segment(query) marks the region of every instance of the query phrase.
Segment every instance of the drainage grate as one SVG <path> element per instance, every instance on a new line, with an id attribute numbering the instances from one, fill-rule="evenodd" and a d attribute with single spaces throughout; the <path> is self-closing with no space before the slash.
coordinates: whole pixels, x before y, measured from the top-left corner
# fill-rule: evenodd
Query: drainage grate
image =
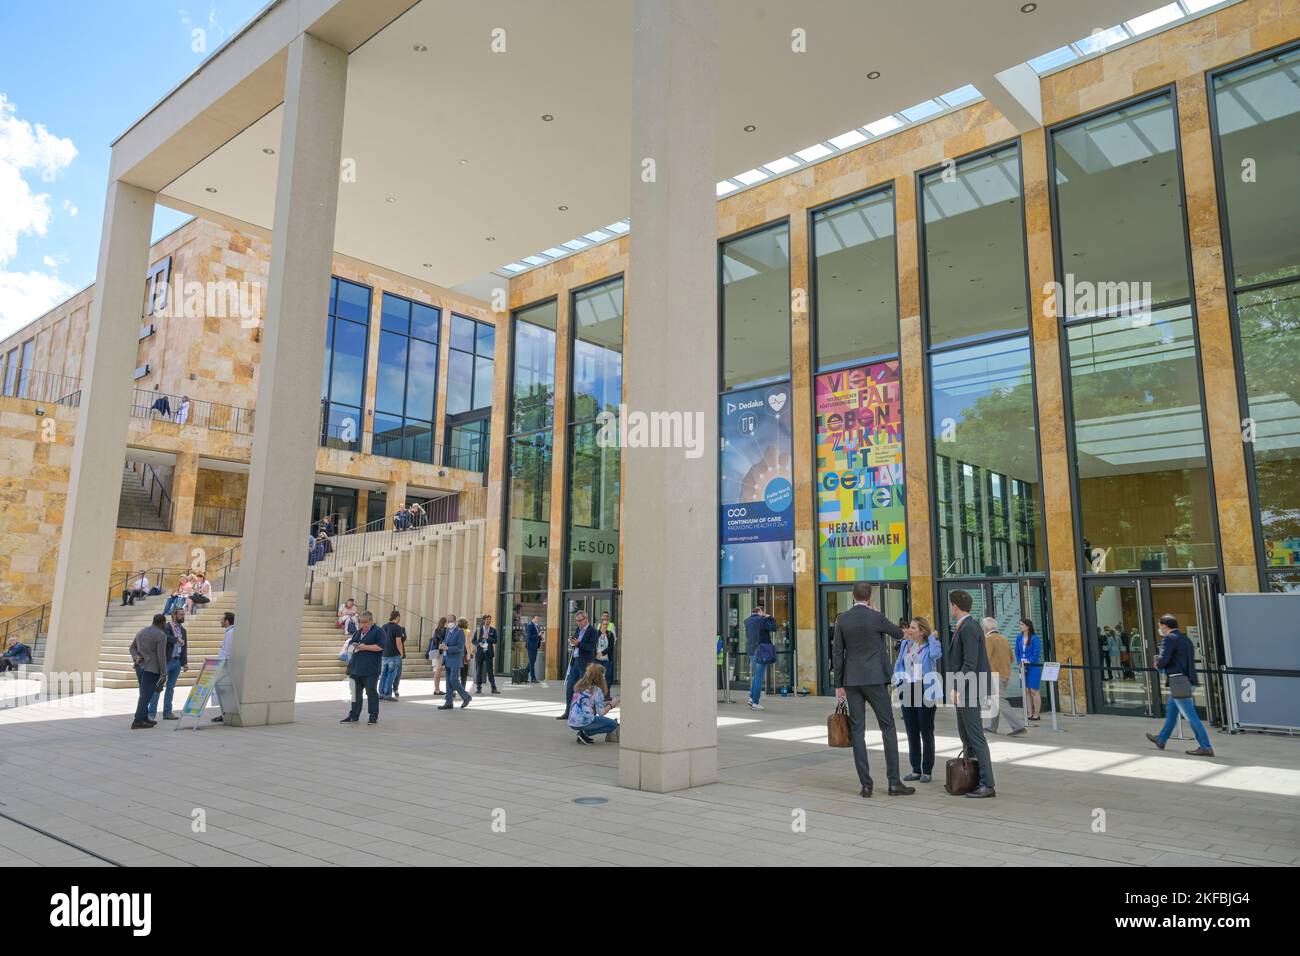
<path id="1" fill-rule="evenodd" d="M 574 799 L 573 802 L 580 805 L 599 805 L 608 802 L 607 798 L 597 797 L 580 797 Z"/>

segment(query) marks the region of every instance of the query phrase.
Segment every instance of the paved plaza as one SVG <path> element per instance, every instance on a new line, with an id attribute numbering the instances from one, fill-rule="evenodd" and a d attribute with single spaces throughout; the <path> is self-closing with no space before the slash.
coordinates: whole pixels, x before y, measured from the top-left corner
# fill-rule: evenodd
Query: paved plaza
<path id="1" fill-rule="evenodd" d="M 0 812 L 29 826 L 0 817 L 0 866 L 102 864 L 84 849 L 120 865 L 569 865 L 581 858 L 616 865 L 1025 865 L 1291 865 L 1300 859 L 1300 741 L 1278 736 L 1212 734 L 1219 755 L 1211 761 L 1183 756 L 1177 738 L 1162 755 L 1141 737 L 1153 721 L 1112 717 L 1062 718 L 1064 733 L 1037 726 L 1025 737 L 993 741 L 998 798 L 981 802 L 947 796 L 939 777 L 909 798 L 887 798 L 879 734 L 869 734 L 877 796 L 860 799 L 849 752 L 825 747 L 826 698 L 771 699 L 762 713 L 736 703 L 719 705 L 720 783 L 662 796 L 617 787 L 617 745 L 578 746 L 560 721 L 560 686 L 504 687 L 501 696 L 480 696 L 466 711 L 436 712 L 430 681 L 409 681 L 400 704 L 384 704 L 379 725 L 342 725 L 344 684 L 299 684 L 296 723 L 241 730 L 203 722 L 197 732 L 168 722 L 146 732 L 128 730 L 133 692 L 104 690 L 90 707 L 43 701 L 0 710 Z M 940 760 L 957 752 L 955 724 L 947 711 L 938 716 Z M 206 832 L 192 832 L 201 810 Z"/>

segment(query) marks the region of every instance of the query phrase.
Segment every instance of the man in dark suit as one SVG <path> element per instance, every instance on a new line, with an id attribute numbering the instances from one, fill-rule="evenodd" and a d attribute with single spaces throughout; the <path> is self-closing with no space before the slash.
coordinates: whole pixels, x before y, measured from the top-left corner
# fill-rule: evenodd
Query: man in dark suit
<path id="1" fill-rule="evenodd" d="M 985 737 L 981 715 L 983 693 L 992 686 L 991 667 L 981 626 L 970 614 L 973 604 L 971 595 L 962 589 L 949 592 L 950 615 L 956 622 L 947 646 L 942 649 L 947 693 L 956 710 L 958 731 L 966 753 L 978 761 L 980 786 L 965 796 L 974 798 L 991 798 L 996 796 L 989 748 Z"/>
<path id="2" fill-rule="evenodd" d="M 534 614 L 525 625 L 525 635 L 528 658 L 528 666 L 527 675 L 531 683 L 538 683 L 536 672 L 536 662 L 539 649 L 541 645 L 541 636 L 538 624 L 539 616 Z"/>
<path id="3" fill-rule="evenodd" d="M 598 636 L 595 628 L 590 625 L 589 619 L 585 611 L 579 611 L 576 616 L 576 630 L 574 636 L 568 640 L 571 657 L 566 679 L 564 713 L 558 718 L 567 721 L 571 707 L 574 686 L 584 673 L 589 665 L 595 662 L 598 643 Z"/>
<path id="4" fill-rule="evenodd" d="M 915 788 L 904 785 L 900 777 L 898 744 L 889 690 L 893 673 L 888 650 L 888 635 L 901 640 L 901 629 L 869 604 L 872 588 L 868 582 L 857 582 L 853 588 L 854 606 L 837 617 L 833 633 L 833 668 L 836 681 L 836 698 L 848 701 L 855 765 L 861 786 L 861 797 L 872 797 L 873 783 L 870 775 L 865 737 L 865 713 L 867 703 L 871 706 L 882 734 L 885 749 L 889 796 L 915 794 Z"/>
<path id="5" fill-rule="evenodd" d="M 498 632 L 492 625 L 492 615 L 484 615 L 476 637 L 477 651 L 475 656 L 476 666 L 476 693 L 481 693 L 485 672 L 493 694 L 500 693 L 495 683 L 494 668 L 495 649 L 498 642 Z"/>

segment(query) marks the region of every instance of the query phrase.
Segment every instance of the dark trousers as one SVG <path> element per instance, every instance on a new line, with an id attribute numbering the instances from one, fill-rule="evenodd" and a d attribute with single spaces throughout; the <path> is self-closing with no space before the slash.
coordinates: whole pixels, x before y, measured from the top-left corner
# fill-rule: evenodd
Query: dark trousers
<path id="1" fill-rule="evenodd" d="M 1113 679 L 1113 672 L 1111 662 L 1111 654 L 1107 651 L 1102 651 L 1103 669 L 1103 679 Z"/>
<path id="2" fill-rule="evenodd" d="M 349 716 L 354 720 L 359 718 L 362 704 L 362 693 L 364 689 L 367 698 L 369 719 L 373 721 L 379 718 L 378 674 L 370 674 L 363 676 L 355 676 L 351 678 L 353 685 L 353 700 Z"/>
<path id="3" fill-rule="evenodd" d="M 575 658 L 571 660 L 566 676 L 565 689 L 565 700 L 564 717 L 568 718 L 571 708 L 574 687 L 585 669 L 579 667 Z"/>
<path id="4" fill-rule="evenodd" d="M 459 693 L 463 701 L 473 699 L 464 686 L 462 675 L 467 669 L 467 665 L 458 666 L 455 661 L 449 661 L 445 674 L 447 683 L 445 704 L 449 706 L 453 704 L 455 694 Z"/>
<path id="5" fill-rule="evenodd" d="M 459 670 L 459 680 L 461 685 L 463 686 L 468 683 L 469 667 L 469 661 L 467 657 L 462 664 Z"/>
<path id="6" fill-rule="evenodd" d="M 137 598 L 144 599 L 146 596 L 146 592 L 139 589 L 128 589 L 123 592 L 122 599 L 122 603 L 133 606 L 134 602 Z"/>
<path id="7" fill-rule="evenodd" d="M 147 721 L 149 705 L 159 681 L 160 673 L 141 670 L 137 665 L 135 669 L 139 685 L 139 697 L 134 718 L 134 722 L 138 723 Z"/>
<path id="8" fill-rule="evenodd" d="M 931 776 L 935 760 L 935 740 L 934 731 L 936 706 L 922 706 L 916 707 L 904 705 L 901 710 L 908 738 L 909 760 L 912 772 Z"/>
<path id="9" fill-rule="evenodd" d="M 985 735 L 979 706 L 960 706 L 955 708 L 958 731 L 967 756 L 974 757 L 978 762 L 979 768 L 980 786 L 994 787 L 990 752 Z"/>
<path id="10" fill-rule="evenodd" d="M 532 682 L 538 679 L 536 673 L 536 662 L 539 648 L 538 644 L 529 643 L 527 647 L 528 663 L 527 676 Z"/>
<path id="11" fill-rule="evenodd" d="M 888 684 L 872 684 L 845 687 L 850 716 L 852 740 L 855 765 L 860 783 L 864 787 L 872 784 L 865 740 L 865 706 L 870 705 L 882 734 L 886 759 L 887 779 L 891 785 L 900 782 L 898 743 Z"/>
<path id="12" fill-rule="evenodd" d="M 485 671 L 492 691 L 497 691 L 494 674 L 494 654 L 488 653 L 481 653 L 476 656 L 476 692 L 481 691 L 484 679 Z"/>

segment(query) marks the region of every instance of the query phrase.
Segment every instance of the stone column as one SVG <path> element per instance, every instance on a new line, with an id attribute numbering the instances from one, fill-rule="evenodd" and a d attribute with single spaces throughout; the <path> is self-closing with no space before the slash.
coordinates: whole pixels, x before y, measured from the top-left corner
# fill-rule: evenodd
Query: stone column
<path id="1" fill-rule="evenodd" d="M 364 527 L 369 521 L 368 514 L 369 492 L 366 490 L 359 490 L 357 497 L 357 505 L 354 520 L 356 527 Z"/>
<path id="2" fill-rule="evenodd" d="M 567 608 L 563 597 L 568 568 L 568 556 L 564 551 L 565 539 L 564 515 L 567 492 L 566 467 L 569 438 L 568 426 L 570 390 L 570 295 L 567 287 L 561 289 L 557 299 L 556 367 L 552 448 L 551 485 L 548 543 L 547 616 L 548 634 L 560 634 L 568 627 Z M 548 641 L 547 671 L 563 679 L 566 657 L 560 657 L 560 648 Z"/>
<path id="3" fill-rule="evenodd" d="M 632 187 L 628 297 L 637 302 L 624 357 L 628 413 L 677 412 L 702 421 L 702 456 L 690 459 L 682 448 L 627 448 L 624 497 L 634 505 L 624 511 L 625 567 L 624 622 L 637 621 L 636 634 L 623 644 L 623 722 L 619 759 L 620 785 L 661 793 L 717 781 L 716 683 L 718 411 L 717 406 L 716 169 L 714 146 L 718 122 L 720 73 L 719 18 L 716 0 L 638 0 L 635 10 L 632 68 Z M 646 159 L 654 160 L 654 181 L 642 181 Z M 681 621 L 696 622 L 683 633 Z"/>
<path id="4" fill-rule="evenodd" d="M 386 518 L 386 527 L 391 530 L 396 528 L 392 517 L 406 502 L 408 490 L 407 482 L 403 479 L 396 479 L 388 482 L 387 489 L 387 502 L 388 514 Z M 382 516 L 375 515 L 372 520 Z"/>
<path id="5" fill-rule="evenodd" d="M 120 476 L 123 466 L 129 422 L 128 411 L 143 302 L 156 194 L 118 180 L 109 184 L 103 223 L 94 298 L 91 305 L 83 368 L 80 409 L 77 419 L 66 505 L 52 598 L 52 617 L 44 663 L 45 673 L 90 673 L 98 668 L 120 495 Z"/>
<path id="6" fill-rule="evenodd" d="M 817 584 L 815 571 L 818 536 L 814 505 L 815 489 L 813 430 L 807 427 L 796 427 L 794 431 L 794 498 L 796 551 L 794 572 L 797 663 L 796 687 L 806 687 L 818 693 Z M 795 423 L 809 423 L 812 418 L 813 393 L 810 318 L 808 305 L 810 285 L 808 219 L 807 215 L 792 215 L 790 219 L 790 262 L 792 341 L 792 416 Z"/>
<path id="7" fill-rule="evenodd" d="M 325 351 L 321 328 L 327 311 L 338 191 L 348 54 L 305 33 L 289 44 L 267 301 L 237 612 L 239 622 L 231 662 L 239 707 L 225 719 L 237 727 L 292 722 L 302 619 L 301 595 L 306 570 L 304 557 L 319 436 L 319 398 L 302 383 L 318 381 Z"/>
<path id="8" fill-rule="evenodd" d="M 192 534 L 198 471 L 198 454 L 193 452 L 177 452 L 176 457 L 172 485 L 172 530 L 174 534 L 187 535 Z"/>
<path id="9" fill-rule="evenodd" d="M 938 616 L 947 613 L 947 608 L 934 608 L 936 572 L 931 544 L 930 481 L 928 455 L 930 436 L 926 422 L 928 374 L 920 315 L 919 250 L 914 177 L 909 173 L 894 179 L 895 201 L 897 272 L 900 324 L 900 368 L 905 458 L 907 536 L 911 615 L 925 617 L 937 626 Z"/>

